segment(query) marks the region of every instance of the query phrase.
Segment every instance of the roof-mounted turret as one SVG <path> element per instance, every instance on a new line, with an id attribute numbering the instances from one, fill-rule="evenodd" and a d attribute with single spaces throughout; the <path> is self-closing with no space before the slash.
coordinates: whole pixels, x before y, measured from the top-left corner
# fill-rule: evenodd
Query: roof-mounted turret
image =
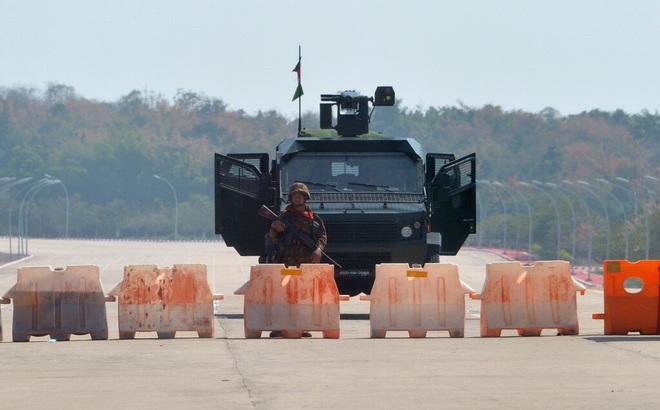
<path id="1" fill-rule="evenodd" d="M 344 137 L 350 137 L 368 133 L 371 114 L 374 111 L 369 112 L 369 101 L 374 107 L 379 106 L 393 106 L 395 101 L 395 93 L 392 86 L 379 86 L 375 92 L 374 97 L 368 97 L 359 95 L 356 91 L 344 91 L 339 94 L 322 94 L 320 108 L 320 129 L 335 129 L 338 135 Z M 332 107 L 337 105 L 337 124 L 333 126 L 333 116 Z"/>

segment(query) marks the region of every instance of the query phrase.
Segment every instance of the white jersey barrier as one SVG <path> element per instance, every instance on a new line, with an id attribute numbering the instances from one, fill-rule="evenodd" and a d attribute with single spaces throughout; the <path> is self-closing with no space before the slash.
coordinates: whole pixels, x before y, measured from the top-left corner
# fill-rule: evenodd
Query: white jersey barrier
<path id="1" fill-rule="evenodd" d="M 448 331 L 451 337 L 463 337 L 465 322 L 465 295 L 476 292 L 459 279 L 458 266 L 451 264 L 428 263 L 423 267 L 410 267 L 406 264 L 376 264 L 374 285 L 369 296 L 361 296 L 361 300 L 370 300 L 370 325 L 372 338 L 382 338 L 386 336 L 387 331 L 408 331 L 410 337 L 425 337 L 428 331 Z"/>
<path id="2" fill-rule="evenodd" d="M 324 338 L 339 339 L 340 331 L 339 327 L 340 319 L 339 303 L 340 298 L 334 278 L 334 266 L 326 264 L 302 264 L 300 268 L 293 267 L 288 268 L 281 264 L 259 264 L 251 267 L 250 280 L 234 293 L 244 296 L 244 326 L 246 338 L 260 338 L 262 331 L 281 331 L 284 338 L 300 338 L 303 332 L 321 331 Z"/>
<path id="3" fill-rule="evenodd" d="M 100 281 L 99 267 L 92 265 L 75 265 L 62 268 L 54 268 L 47 266 L 21 267 L 17 273 L 17 282 L 4 296 L 4 304 L 13 299 L 13 315 L 12 336 L 14 342 L 28 342 L 31 336 L 41 336 L 50 335 L 51 339 L 63 341 L 69 340 L 72 334 L 89 334 L 93 340 L 103 340 L 108 338 L 107 320 L 105 303 L 109 300 L 105 296 Z"/>
<path id="4" fill-rule="evenodd" d="M 223 295 L 213 295 L 207 280 L 207 266 L 202 264 L 179 264 L 172 267 L 159 268 L 155 265 L 130 265 L 125 267 L 123 280 L 108 293 L 118 298 L 119 339 L 133 339 L 137 332 L 156 331 L 158 338 L 174 338 L 177 331 L 196 331 L 201 339 L 213 337 L 214 329 L 214 316 L 213 301 L 223 299 Z"/>
<path id="5" fill-rule="evenodd" d="M 471 295 L 472 299 L 481 299 L 481 313 L 480 324 L 482 337 L 498 337 L 504 329 L 515 329 L 522 336 L 540 336 L 542 329 L 557 329 L 558 333 L 564 335 L 579 335 L 577 311 L 576 292 L 584 293 L 587 289 L 572 278 L 570 271 L 570 263 L 565 261 L 537 261 L 535 265 L 525 266 L 518 262 L 495 262 L 487 265 L 486 277 L 481 294 Z"/>

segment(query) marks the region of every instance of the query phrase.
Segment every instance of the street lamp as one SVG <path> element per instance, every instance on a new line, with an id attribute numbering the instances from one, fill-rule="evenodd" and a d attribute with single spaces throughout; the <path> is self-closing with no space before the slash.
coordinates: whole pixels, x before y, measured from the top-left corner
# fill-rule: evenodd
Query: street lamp
<path id="1" fill-rule="evenodd" d="M 660 183 L 660 180 L 650 175 L 644 175 L 644 178 L 655 182 L 656 183 Z M 657 205 L 658 201 L 658 196 L 656 191 L 652 189 L 653 195 L 654 193 L 655 205 Z"/>
<path id="2" fill-rule="evenodd" d="M 589 228 L 588 245 L 587 266 L 587 281 L 591 281 L 591 259 L 592 247 L 593 229 L 591 216 L 588 205 L 586 203 L 580 196 L 572 190 L 567 190 L 567 192 L 571 192 L 578 200 L 583 206 L 587 215 L 588 222 Z M 561 182 L 574 188 L 575 185 L 570 181 L 565 180 Z"/>
<path id="3" fill-rule="evenodd" d="M 638 203 L 642 209 L 643 216 L 645 225 L 645 238 L 646 242 L 645 251 L 645 259 L 648 260 L 649 258 L 649 227 L 646 209 L 643 205 L 638 199 L 636 193 L 618 184 L 612 184 L 626 191 L 631 194 L 635 202 L 635 207 Z M 616 177 L 615 179 L 622 182 L 633 185 L 630 181 L 624 178 L 620 177 Z"/>
<path id="4" fill-rule="evenodd" d="M 593 196 L 597 199 L 604 211 L 607 223 L 606 246 L 606 260 L 609 260 L 610 238 L 611 227 L 609 215 L 607 208 L 602 200 L 598 194 L 591 190 L 591 185 L 586 181 L 582 180 L 578 180 L 577 183 L 579 184 Z"/>
<path id="5" fill-rule="evenodd" d="M 559 260 L 561 257 L 560 249 L 561 250 L 560 240 L 561 236 L 561 224 L 558 207 L 553 196 L 540 187 L 544 184 L 537 180 L 531 180 L 534 185 L 530 185 L 531 187 L 535 187 L 549 198 L 552 204 L 555 211 L 556 220 L 557 224 L 557 259 Z"/>
<path id="6" fill-rule="evenodd" d="M 527 251 L 528 257 L 528 264 L 531 264 L 531 257 L 532 235 L 532 216 L 531 207 L 529 203 L 523 194 L 515 189 L 511 188 L 512 191 L 517 193 L 523 200 L 527 208 L 528 212 L 528 253 Z"/>
<path id="7" fill-rule="evenodd" d="M 497 181 L 493 181 L 492 184 L 500 188 L 506 192 L 511 198 L 513 202 L 516 213 L 516 247 L 515 245 L 516 253 L 516 260 L 518 259 L 519 245 L 519 234 L 520 214 L 517 202 L 514 195 L 507 189 L 504 185 Z"/>
<path id="8" fill-rule="evenodd" d="M 12 224 L 11 222 L 12 210 L 14 202 L 21 192 L 26 188 L 30 187 L 30 185 L 26 185 L 18 189 L 18 190 L 14 195 L 11 200 L 8 212 L 8 217 L 9 239 L 9 259 L 12 260 Z M 29 182 L 34 178 L 31 177 L 26 177 L 13 182 L 11 186 L 14 186 Z M 20 235 L 18 239 L 20 240 Z"/>
<path id="9" fill-rule="evenodd" d="M 64 191 L 66 198 L 66 210 L 65 231 L 65 238 L 68 238 L 69 224 L 69 209 L 70 209 L 69 205 L 70 205 L 68 192 L 66 188 L 66 187 L 61 180 L 53 178 L 53 177 L 48 174 L 45 174 L 44 176 L 55 183 L 57 183 L 61 185 Z"/>
<path id="10" fill-rule="evenodd" d="M 153 177 L 157 179 L 161 180 L 167 184 L 170 188 L 171 189 L 174 196 L 175 204 L 175 212 L 174 233 L 174 240 L 177 241 L 178 237 L 178 200 L 176 192 L 172 184 L 167 180 L 166 179 L 154 174 Z"/>
<path id="11" fill-rule="evenodd" d="M 477 232 L 478 230 L 477 241 L 477 248 L 480 249 L 482 248 L 482 244 L 483 220 L 483 203 L 480 196 L 478 189 L 476 192 L 476 199 L 478 207 L 478 222 L 477 220 L 478 227 Z"/>
<path id="12" fill-rule="evenodd" d="M 625 250 L 625 260 L 628 260 L 629 250 L 629 230 L 628 221 L 626 213 L 625 208 L 618 198 L 611 192 L 601 187 L 598 187 L 609 195 L 619 206 L 622 212 L 624 223 Z M 607 185 L 611 185 L 610 182 L 602 178 L 599 178 L 595 180 Z"/>
<path id="13" fill-rule="evenodd" d="M 28 210 L 23 211 L 23 209 L 27 207 L 32 197 L 41 189 L 56 183 L 52 180 L 46 179 L 42 179 L 26 192 L 19 208 L 19 219 L 18 223 L 19 229 L 19 253 L 21 250 L 20 246 L 23 246 L 23 254 L 28 255 L 28 224 L 27 226 L 28 218 Z M 23 236 L 24 247 L 20 238 L 20 237 L 21 231 Z"/>
<path id="14" fill-rule="evenodd" d="M 572 203 L 568 197 L 564 193 L 559 185 L 552 183 L 548 182 L 544 185 L 546 185 L 556 190 L 559 194 L 567 203 L 571 212 L 572 220 L 572 240 L 571 263 L 571 274 L 575 275 L 574 274 L 574 257 L 576 250 L 576 218 L 574 210 Z"/>
<path id="15" fill-rule="evenodd" d="M 486 180 L 478 180 L 477 183 L 482 183 L 492 188 L 499 198 L 502 204 L 503 212 L 502 222 L 503 226 L 503 249 L 506 250 L 507 248 L 507 235 L 506 216 L 507 214 L 505 202 L 503 197 L 497 189 L 493 187 L 490 181 Z"/>
<path id="16" fill-rule="evenodd" d="M 560 231 L 559 226 L 560 222 L 558 212 L 556 205 L 552 199 L 551 197 L 551 199 L 554 207 L 556 219 L 557 227 L 558 227 L 557 232 L 557 254 L 559 255 L 560 250 L 559 247 L 559 241 L 560 243 L 559 237 Z M 531 184 L 525 182 L 519 181 L 519 184 L 528 188 L 534 188 L 535 186 Z M 546 191 L 542 191 L 544 194 L 549 195 Z M 537 189 L 541 190 L 540 188 Z"/>

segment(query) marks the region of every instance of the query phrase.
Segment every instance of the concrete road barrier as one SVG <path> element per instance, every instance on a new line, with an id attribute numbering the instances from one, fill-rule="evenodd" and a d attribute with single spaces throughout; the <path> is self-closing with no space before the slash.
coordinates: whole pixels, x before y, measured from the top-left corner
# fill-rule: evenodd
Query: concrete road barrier
<path id="1" fill-rule="evenodd" d="M 519 335 L 528 336 L 539 336 L 543 329 L 557 329 L 559 334 L 576 335 L 580 332 L 577 313 L 576 291 L 584 294 L 585 288 L 571 277 L 569 263 L 564 261 L 537 261 L 535 265 L 529 266 L 516 262 L 503 262 L 491 263 L 486 266 L 486 277 L 481 294 L 471 296 L 481 300 L 481 337 L 499 337 L 502 330 L 509 329 L 517 330 Z"/>
<path id="2" fill-rule="evenodd" d="M 41 336 L 48 335 L 58 341 L 69 340 L 72 334 L 89 334 L 93 340 L 103 340 L 108 338 L 108 332 L 105 302 L 109 300 L 104 295 L 100 280 L 99 267 L 92 265 L 78 265 L 54 269 L 49 266 L 30 266 L 19 268 L 17 274 L 17 282 L 3 297 L 12 300 L 14 309 L 13 315 L 12 338 L 14 342 L 28 342 L 31 336 Z"/>
<path id="3" fill-rule="evenodd" d="M 207 266 L 200 264 L 179 264 L 172 267 L 164 267 L 160 268 L 155 265 L 129 265 L 124 268 L 124 279 L 108 293 L 118 299 L 118 322 L 120 339 L 131 339 L 135 337 L 136 332 L 156 332 L 159 339 L 174 338 L 177 331 L 196 331 L 201 338 L 214 337 L 214 322 L 213 301 L 223 299 L 223 295 L 213 295 L 207 280 Z"/>
<path id="4" fill-rule="evenodd" d="M 425 337 L 428 331 L 448 331 L 451 337 L 463 337 L 465 321 L 465 295 L 476 292 L 459 279 L 458 266 L 451 264 L 436 264 L 430 263 L 420 267 L 411 267 L 407 264 L 376 264 L 374 285 L 369 296 L 362 296 L 361 299 L 370 301 L 370 329 L 372 338 L 384 338 L 388 331 L 407 331 L 411 337 Z"/>

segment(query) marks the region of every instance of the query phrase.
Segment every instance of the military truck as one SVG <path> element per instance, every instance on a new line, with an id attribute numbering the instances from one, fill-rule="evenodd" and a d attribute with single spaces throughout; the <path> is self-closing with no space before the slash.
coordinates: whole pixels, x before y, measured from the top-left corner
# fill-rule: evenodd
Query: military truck
<path id="1" fill-rule="evenodd" d="M 268 153 L 253 153 L 215 154 L 215 231 L 242 256 L 260 256 L 263 262 L 265 236 L 272 221 L 256 215 L 263 204 L 277 213 L 286 206 L 288 187 L 295 181 L 304 182 L 310 190 L 311 198 L 308 203 L 325 222 L 329 242 L 324 251 L 340 266 L 335 266 L 336 283 L 342 294 L 370 293 L 376 264 L 400 262 L 419 264 L 438 261 L 441 255 L 455 255 L 470 234 L 476 232 L 476 158 L 474 153 L 458 159 L 451 153 L 429 153 L 424 156 L 420 144 L 412 138 L 395 138 L 368 131 L 371 115 L 375 107 L 394 106 L 395 94 L 392 87 L 378 87 L 373 97 L 363 96 L 354 91 L 321 95 L 320 116 L 320 130 L 310 131 L 299 129 L 297 136 L 282 141 L 277 145 L 274 159 L 270 159 Z"/>

